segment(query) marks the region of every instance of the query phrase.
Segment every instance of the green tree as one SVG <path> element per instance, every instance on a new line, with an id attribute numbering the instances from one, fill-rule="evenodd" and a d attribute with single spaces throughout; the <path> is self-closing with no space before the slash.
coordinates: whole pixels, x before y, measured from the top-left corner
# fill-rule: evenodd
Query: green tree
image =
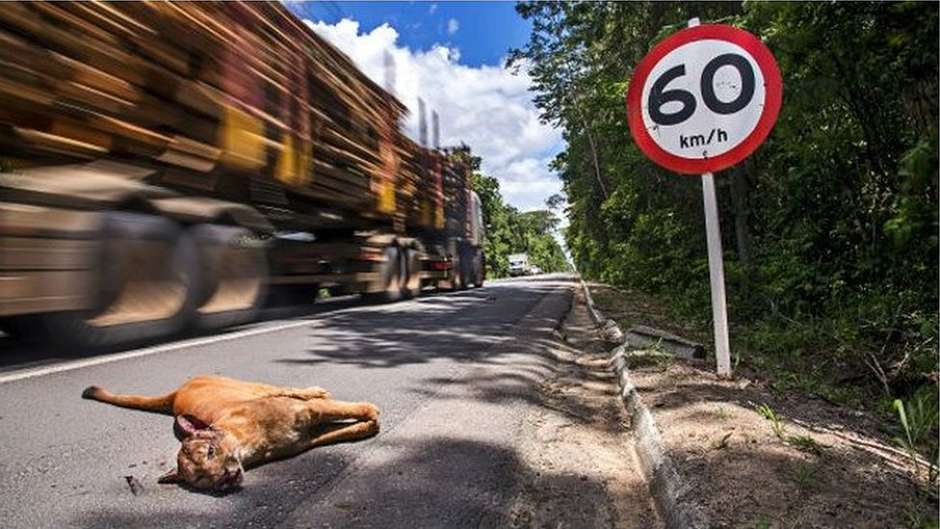
<path id="1" fill-rule="evenodd" d="M 537 210 L 524 213 L 505 203 L 499 191 L 499 184 L 496 178 L 484 174 L 478 171 L 474 173 L 473 187 L 481 199 L 486 235 L 484 250 L 487 256 L 487 272 L 490 277 L 503 277 L 508 275 L 508 255 L 515 253 L 528 252 L 530 263 L 547 272 L 567 271 L 568 267 L 562 248 L 554 236 L 560 221 L 551 210 Z"/>
<path id="2" fill-rule="evenodd" d="M 508 208 L 504 203 L 499 190 L 499 184 L 496 178 L 485 175 L 476 171 L 473 176 L 473 188 L 480 198 L 482 207 L 483 219 L 486 230 L 484 249 L 486 255 L 487 275 L 494 278 L 508 276 L 508 256 L 512 251 L 513 242 Z"/>
<path id="3" fill-rule="evenodd" d="M 735 25 L 758 35 L 774 53 L 784 78 L 784 103 L 774 133 L 745 164 L 717 176 L 730 307 L 739 348 L 772 357 L 803 375 L 835 382 L 848 373 L 870 380 L 860 391 L 907 394 L 936 376 L 938 332 L 938 103 L 938 5 L 918 2 L 873 3 L 683 2 L 520 2 L 516 10 L 533 25 L 528 44 L 510 53 L 510 63 L 527 69 L 542 120 L 561 128 L 567 145 L 551 165 L 562 178 L 569 222 L 565 242 L 579 271 L 586 276 L 644 290 L 670 300 L 678 316 L 706 325 L 710 317 L 707 267 L 700 181 L 661 170 L 640 153 L 629 134 L 623 100 L 633 68 L 658 41 L 686 26 L 690 17 Z"/>

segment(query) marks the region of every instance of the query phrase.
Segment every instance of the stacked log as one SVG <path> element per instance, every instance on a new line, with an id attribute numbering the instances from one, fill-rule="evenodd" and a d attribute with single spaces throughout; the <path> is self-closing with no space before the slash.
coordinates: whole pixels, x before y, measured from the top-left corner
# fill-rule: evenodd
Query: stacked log
<path id="1" fill-rule="evenodd" d="M 445 232 L 463 237 L 468 237 L 470 233 L 470 197 L 471 183 L 470 179 L 471 173 L 469 166 L 456 156 L 452 155 L 447 158 L 448 162 L 445 166 L 443 185 L 445 209 Z"/>
<path id="2" fill-rule="evenodd" d="M 402 134 L 400 124 L 407 108 L 362 73 L 342 54 L 277 3 L 174 3 L 170 2 L 68 3 L 6 3 L 0 11 L 0 155 L 28 164 L 115 158 L 155 169 L 155 183 L 194 192 L 249 201 L 277 201 L 279 196 L 296 196 L 365 217 L 383 219 L 404 230 L 409 224 L 438 229 L 444 227 L 444 163 L 441 154 L 421 148 Z M 266 189 L 260 196 L 244 190 Z M 237 188 L 242 194 L 224 195 Z"/>

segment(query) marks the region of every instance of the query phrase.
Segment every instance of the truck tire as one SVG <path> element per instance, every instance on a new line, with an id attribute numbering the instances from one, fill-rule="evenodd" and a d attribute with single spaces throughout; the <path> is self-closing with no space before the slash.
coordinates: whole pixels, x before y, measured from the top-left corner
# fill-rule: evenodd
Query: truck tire
<path id="1" fill-rule="evenodd" d="M 465 290 L 471 288 L 472 278 L 472 260 L 468 257 L 470 257 L 465 251 L 461 256 L 458 264 L 459 266 L 459 277 L 460 285 L 459 290 Z"/>
<path id="2" fill-rule="evenodd" d="M 194 240 L 175 223 L 159 216 L 125 212 L 105 213 L 100 235 L 102 247 L 97 285 L 93 285 L 97 298 L 96 309 L 55 313 L 38 316 L 31 326 L 40 330 L 55 344 L 69 348 L 92 349 L 109 348 L 173 335 L 182 330 L 194 314 L 199 281 L 198 258 Z"/>
<path id="3" fill-rule="evenodd" d="M 384 254 L 385 259 L 379 266 L 379 286 L 380 290 L 371 292 L 364 293 L 362 296 L 366 301 L 376 303 L 388 303 L 400 300 L 403 296 L 403 286 L 406 279 L 403 267 L 404 262 L 402 258 L 401 249 L 396 245 L 393 244 L 385 247 Z"/>
<path id="4" fill-rule="evenodd" d="M 459 291 L 466 290 L 469 286 L 468 282 L 470 276 L 466 268 L 467 260 L 461 255 L 453 257 L 451 272 L 451 280 L 443 282 L 447 286 L 442 289 L 446 291 Z"/>
<path id="5" fill-rule="evenodd" d="M 206 224 L 200 224 L 188 228 L 189 234 L 198 247 L 199 263 L 201 281 L 199 287 L 193 323 L 196 328 L 203 330 L 212 330 L 245 323 L 254 320 L 266 294 L 268 279 L 268 269 L 264 247 L 253 232 L 241 227 Z M 312 303 L 316 292 L 314 289 L 309 301 Z"/>
<path id="6" fill-rule="evenodd" d="M 474 288 L 479 288 L 484 285 L 485 275 L 485 259 L 482 250 L 477 250 L 475 254 L 474 265 Z"/>
<path id="7" fill-rule="evenodd" d="M 420 250 L 414 246 L 402 248 L 402 261 L 405 280 L 402 286 L 402 294 L 405 299 L 411 299 L 418 296 L 421 291 L 421 267 Z"/>

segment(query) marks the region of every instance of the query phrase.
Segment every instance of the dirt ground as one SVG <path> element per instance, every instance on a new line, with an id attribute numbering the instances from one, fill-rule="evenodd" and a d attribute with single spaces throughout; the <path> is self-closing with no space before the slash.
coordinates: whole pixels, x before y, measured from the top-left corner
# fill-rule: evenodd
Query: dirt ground
<path id="1" fill-rule="evenodd" d="M 634 362 L 630 373 L 645 404 L 650 408 L 661 431 L 664 447 L 674 458 L 680 472 L 689 485 L 687 497 L 704 508 L 713 528 L 845 528 L 868 529 L 930 527 L 930 519 L 936 519 L 938 504 L 919 493 L 911 459 L 886 437 L 874 416 L 801 394 L 774 391 L 753 372 L 749 378 L 737 374 L 735 380 L 720 380 L 713 374 L 713 367 L 703 362 L 661 358 Z M 668 321 L 649 299 L 632 299 L 631 295 L 598 284 L 591 286 L 598 308 L 623 324 L 645 324 L 682 335 L 684 329 Z"/>
<path id="2" fill-rule="evenodd" d="M 600 342 L 585 309 L 582 292 L 578 291 L 574 307 L 556 334 L 557 341 L 552 348 L 553 374 L 540 385 L 540 412 L 527 416 L 521 437 L 527 440 L 521 449 L 521 457 L 534 472 L 534 478 L 525 484 L 516 499 L 511 512 L 512 527 L 558 529 L 658 529 L 663 526 L 657 517 L 645 482 L 636 464 L 614 375 L 607 368 L 607 351 Z M 558 481 L 557 475 L 571 476 L 568 480 Z"/>

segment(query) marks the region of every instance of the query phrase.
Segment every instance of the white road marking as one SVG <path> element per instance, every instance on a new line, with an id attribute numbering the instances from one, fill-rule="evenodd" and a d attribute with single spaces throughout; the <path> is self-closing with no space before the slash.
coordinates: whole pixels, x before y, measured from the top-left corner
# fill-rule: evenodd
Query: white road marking
<path id="1" fill-rule="evenodd" d="M 86 359 L 72 361 L 45 367 L 23 370 L 0 376 L 0 384 L 89 367 L 128 359 L 141 357 L 169 351 L 221 342 L 313 324 L 313 320 L 303 320 L 272 326 L 245 330 L 222 335 L 186 340 L 174 343 L 150 347 L 127 352 L 110 354 Z"/>

